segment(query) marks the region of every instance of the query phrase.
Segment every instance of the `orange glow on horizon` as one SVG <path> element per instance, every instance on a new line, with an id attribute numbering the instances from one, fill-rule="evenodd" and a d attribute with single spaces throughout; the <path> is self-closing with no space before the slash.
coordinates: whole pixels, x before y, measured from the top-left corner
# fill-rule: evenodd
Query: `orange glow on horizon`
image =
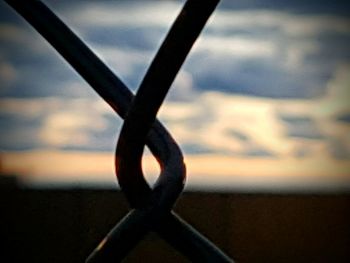
<path id="1" fill-rule="evenodd" d="M 283 182 L 283 180 L 314 180 L 317 185 L 318 180 L 338 181 L 350 185 L 350 162 L 337 160 L 327 159 L 318 160 L 312 159 L 305 159 L 245 158 L 217 155 L 187 155 L 185 158 L 187 169 L 187 180 L 189 184 L 202 185 L 227 185 L 242 181 L 252 185 L 263 182 L 267 183 L 276 181 Z M 52 151 L 36 150 L 38 151 L 18 152 L 12 152 L 2 153 L 1 157 L 2 161 L 2 173 L 19 175 L 20 180 L 24 182 L 79 182 L 83 184 L 85 182 L 101 182 L 116 183 L 114 172 L 114 157 L 112 153 L 103 153 Z M 154 158 L 147 154 L 143 160 L 143 166 L 147 179 L 151 182 L 155 181 L 159 172 L 159 168 Z"/>

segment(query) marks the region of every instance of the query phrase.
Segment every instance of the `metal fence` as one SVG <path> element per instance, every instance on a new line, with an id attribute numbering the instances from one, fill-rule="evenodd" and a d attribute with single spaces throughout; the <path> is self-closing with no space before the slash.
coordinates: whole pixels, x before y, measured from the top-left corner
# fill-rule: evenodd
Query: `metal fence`
<path id="1" fill-rule="evenodd" d="M 186 169 L 180 148 L 163 125 L 156 119 L 156 115 L 175 77 L 191 48 L 217 4 L 220 0 L 188 0 L 172 26 L 149 68 L 135 96 L 117 76 L 42 2 L 35 1 L 5 0 L 12 7 L 36 29 L 117 113 L 125 120 L 118 141 L 115 154 L 116 175 L 120 186 L 130 204 L 131 210 L 108 234 L 91 254 L 85 262 L 117 262 L 122 260 L 148 232 L 152 231 L 156 233 L 193 262 L 233 262 L 229 257 L 171 210 L 183 189 L 186 175 Z M 159 163 L 161 169 L 160 174 L 152 189 L 144 178 L 141 166 L 142 152 L 146 144 Z"/>

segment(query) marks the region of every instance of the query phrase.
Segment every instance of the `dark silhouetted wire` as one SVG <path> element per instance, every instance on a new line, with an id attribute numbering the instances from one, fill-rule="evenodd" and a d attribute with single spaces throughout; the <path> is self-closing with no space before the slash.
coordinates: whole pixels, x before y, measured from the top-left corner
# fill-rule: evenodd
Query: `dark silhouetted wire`
<path id="1" fill-rule="evenodd" d="M 156 118 L 156 114 L 185 58 L 208 18 L 217 4 L 218 0 L 188 0 L 158 52 L 138 90 L 135 99 L 129 90 L 113 72 L 54 14 L 41 1 L 29 1 L 7 0 L 5 1 L 27 20 L 68 62 L 119 115 L 126 119 L 121 132 L 116 153 L 116 168 L 121 187 L 133 209 L 111 231 L 87 260 L 87 262 L 119 262 L 150 230 L 154 231 L 191 260 L 197 262 L 233 262 L 227 256 L 173 212 L 171 210 L 172 206 L 183 189 L 185 174 L 185 167 L 181 150 L 171 136 Z M 146 143 L 161 166 L 161 173 L 153 189 L 149 187 L 142 173 L 141 162 L 143 148 Z"/>

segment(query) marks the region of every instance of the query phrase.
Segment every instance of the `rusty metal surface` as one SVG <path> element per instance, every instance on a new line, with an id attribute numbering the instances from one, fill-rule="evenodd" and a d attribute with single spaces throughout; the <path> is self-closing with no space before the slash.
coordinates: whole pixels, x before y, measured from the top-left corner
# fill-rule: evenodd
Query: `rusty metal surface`
<path id="1" fill-rule="evenodd" d="M 174 23 L 145 76 L 135 96 L 129 90 L 112 72 L 55 14 L 40 1 L 30 1 L 25 3 L 21 1 L 7 0 L 5 1 L 28 21 L 69 63 L 112 108 L 125 120 L 121 131 L 116 150 L 116 172 L 119 183 L 132 209 L 110 232 L 88 258 L 86 262 L 117 262 L 122 260 L 149 231 L 153 231 L 194 262 L 233 262 L 224 253 L 172 211 L 172 207 L 183 189 L 186 171 L 181 150 L 169 133 L 160 122 L 156 120 L 156 115 L 176 75 L 195 41 L 217 4 L 219 0 L 188 0 Z M 147 183 L 142 173 L 141 162 L 143 151 L 146 144 L 159 163 L 161 170 L 160 175 L 152 189 Z"/>

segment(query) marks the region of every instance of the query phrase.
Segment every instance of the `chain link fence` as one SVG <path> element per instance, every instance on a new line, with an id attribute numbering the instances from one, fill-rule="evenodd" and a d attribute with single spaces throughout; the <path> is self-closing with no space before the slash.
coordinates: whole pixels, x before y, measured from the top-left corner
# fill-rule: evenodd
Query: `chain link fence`
<path id="1" fill-rule="evenodd" d="M 174 204 L 184 188 L 186 169 L 180 148 L 165 127 L 156 119 L 156 115 L 169 89 L 191 48 L 219 1 L 220 0 L 188 0 L 172 26 L 149 68 L 135 96 L 128 88 L 49 8 L 43 3 L 39 1 L 31 1 L 5 0 L 12 7 L 36 29 L 119 115 L 124 121 L 115 152 L 115 165 L 118 182 L 130 205 L 131 210 L 106 236 L 88 258 L 86 262 L 119 262 L 151 231 L 156 233 L 193 262 L 234 262 L 212 243 L 172 211 Z M 161 170 L 158 179 L 152 189 L 147 183 L 142 172 L 141 163 L 142 155 L 146 144 L 159 163 Z"/>

